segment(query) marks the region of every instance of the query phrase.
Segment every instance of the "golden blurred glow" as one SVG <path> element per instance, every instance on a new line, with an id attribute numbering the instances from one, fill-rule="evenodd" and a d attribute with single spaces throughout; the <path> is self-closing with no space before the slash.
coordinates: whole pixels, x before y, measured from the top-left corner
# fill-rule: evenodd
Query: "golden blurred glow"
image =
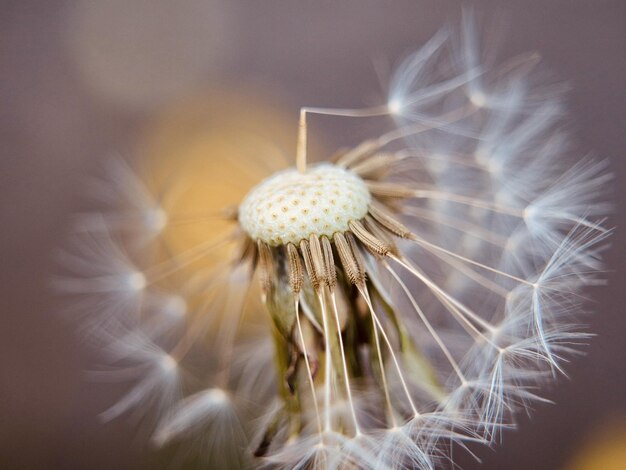
<path id="1" fill-rule="evenodd" d="M 588 441 L 565 468 L 568 470 L 624 470 L 626 467 L 626 421 L 622 421 L 604 426 L 590 437 Z"/>
<path id="2" fill-rule="evenodd" d="M 155 263 L 179 257 L 193 248 L 225 237 L 235 225 L 223 218 L 224 208 L 236 208 L 250 189 L 275 171 L 294 165 L 293 152 L 295 145 L 297 126 L 296 118 L 255 95 L 223 91 L 208 93 L 183 103 L 157 119 L 147 130 L 139 148 L 140 172 L 148 187 L 159 199 L 169 219 L 162 234 L 166 250 L 159 250 Z M 202 255 L 199 260 L 182 268 L 178 274 L 187 281 L 202 270 L 211 269 L 233 256 L 234 243 Z M 319 151 L 319 146 L 311 145 L 313 151 Z"/>
<path id="3" fill-rule="evenodd" d="M 140 148 L 142 173 L 150 189 L 161 199 L 161 203 L 168 216 L 164 236 L 174 256 L 222 235 L 234 224 L 225 221 L 221 215 L 224 209 L 238 205 L 249 189 L 271 173 L 290 164 L 286 152 L 295 145 L 295 126 L 293 121 L 278 109 L 256 98 L 228 93 L 211 93 L 186 102 L 162 116 L 147 131 Z M 223 258 L 223 252 L 219 251 L 206 259 Z"/>

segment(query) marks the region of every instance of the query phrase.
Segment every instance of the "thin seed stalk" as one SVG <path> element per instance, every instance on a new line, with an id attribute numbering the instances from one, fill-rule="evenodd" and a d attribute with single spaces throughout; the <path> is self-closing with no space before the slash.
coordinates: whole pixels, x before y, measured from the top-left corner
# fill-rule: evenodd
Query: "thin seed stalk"
<path id="1" fill-rule="evenodd" d="M 401 356 L 409 360 L 404 361 L 405 365 L 411 372 L 411 377 L 421 379 L 419 385 L 430 393 L 435 397 L 440 400 L 446 397 L 445 389 L 437 377 L 432 365 L 411 338 L 401 318 L 397 315 L 394 307 L 388 303 L 375 286 L 370 283 L 369 286 L 371 298 L 378 300 L 389 318 L 398 336 L 399 348 Z"/>

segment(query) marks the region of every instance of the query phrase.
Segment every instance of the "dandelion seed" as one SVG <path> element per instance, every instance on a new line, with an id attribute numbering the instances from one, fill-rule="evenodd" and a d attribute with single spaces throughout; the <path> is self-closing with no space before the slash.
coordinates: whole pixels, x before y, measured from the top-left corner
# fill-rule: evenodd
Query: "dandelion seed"
<path id="1" fill-rule="evenodd" d="M 581 307 L 580 289 L 598 283 L 602 249 L 610 233 L 602 224 L 608 209 L 604 189 L 610 178 L 603 162 L 584 161 L 562 170 L 569 143 L 559 124 L 563 114 L 559 96 L 544 93 L 540 101 L 527 84 L 536 59 L 527 55 L 497 69 L 481 61 L 471 17 L 464 22 L 460 59 L 446 55 L 455 37 L 444 30 L 400 66 L 393 77 L 387 105 L 359 110 L 302 108 L 295 165 L 259 179 L 235 209 L 211 215 L 231 224 L 231 231 L 168 258 L 151 251 L 167 230 L 176 230 L 180 222 L 149 195 L 137 177 L 128 175 L 100 194 L 122 189 L 121 206 L 132 209 L 121 216 L 108 210 L 79 219 L 78 244 L 63 257 L 70 274 L 57 284 L 78 299 L 74 310 L 89 308 L 89 333 L 103 352 L 107 368 L 99 377 L 135 381 L 127 395 L 103 415 L 109 419 L 138 409 L 152 416 L 153 442 L 160 446 L 197 439 L 195 448 L 219 468 L 437 468 L 446 458 L 450 443 L 495 442 L 503 429 L 514 426 L 516 414 L 540 400 L 537 386 L 561 372 L 576 343 L 586 340 L 573 319 Z M 396 127 L 337 155 L 333 162 L 307 162 L 307 117 L 309 113 L 360 118 L 371 116 L 393 116 Z M 223 255 L 191 277 L 186 267 L 217 252 Z M 189 381 L 183 365 L 202 361 L 203 376 Z M 250 312 L 261 309 L 270 315 L 262 321 Z"/>

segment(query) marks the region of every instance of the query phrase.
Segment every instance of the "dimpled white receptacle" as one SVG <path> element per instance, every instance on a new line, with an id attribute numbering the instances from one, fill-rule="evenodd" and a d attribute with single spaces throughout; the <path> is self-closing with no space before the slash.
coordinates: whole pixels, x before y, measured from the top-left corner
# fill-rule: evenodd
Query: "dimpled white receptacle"
<path id="1" fill-rule="evenodd" d="M 358 176 L 350 171 L 331 164 L 321 164 L 308 167 L 306 172 L 301 173 L 294 168 L 279 172 L 260 183 L 248 193 L 239 208 L 239 222 L 241 226 L 253 240 L 260 240 L 272 246 L 277 246 L 292 243 L 296 244 L 311 235 L 332 237 L 334 233 L 347 231 L 349 222 L 360 220 L 367 214 L 371 196 L 365 182 Z"/>

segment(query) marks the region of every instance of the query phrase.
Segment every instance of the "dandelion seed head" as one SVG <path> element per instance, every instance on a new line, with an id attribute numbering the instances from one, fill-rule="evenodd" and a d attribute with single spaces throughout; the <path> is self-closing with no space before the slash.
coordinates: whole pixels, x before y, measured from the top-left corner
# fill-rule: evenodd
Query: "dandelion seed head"
<path id="1" fill-rule="evenodd" d="M 298 243 L 302 240 L 308 239 L 311 235 L 332 237 L 335 232 L 347 232 L 349 221 L 362 219 L 367 213 L 371 197 L 367 187 L 362 179 L 348 170 L 329 164 L 321 164 L 310 168 L 306 173 L 301 173 L 294 169 L 285 170 L 270 177 L 251 190 L 241 204 L 239 212 L 239 221 L 242 227 L 253 240 L 260 240 L 273 246 L 291 243 Z"/>
<path id="2" fill-rule="evenodd" d="M 526 55 L 499 70 L 481 62 L 475 28 L 467 17 L 463 25 L 461 57 L 446 58 L 452 33 L 445 29 L 402 63 L 391 79 L 387 104 L 358 110 L 302 107 L 295 167 L 262 165 L 243 159 L 232 159 L 254 179 L 232 181 L 238 201 L 226 211 L 221 184 L 200 212 L 181 219 L 125 165 L 112 165 L 114 171 L 96 186 L 106 209 L 81 217 L 75 245 L 63 258 L 69 273 L 55 284 L 76 298 L 82 326 L 102 351 L 105 377 L 133 382 L 119 402 L 101 415 L 108 420 L 126 413 L 142 417 L 152 413 L 152 440 L 160 446 L 190 440 L 206 455 L 206 468 L 373 469 L 433 469 L 450 457 L 451 443 L 492 442 L 537 400 L 541 385 L 561 372 L 575 344 L 587 339 L 573 319 L 581 308 L 580 288 L 598 283 L 602 247 L 611 231 L 602 226 L 608 207 L 602 191 L 610 179 L 605 164 L 589 161 L 570 165 L 568 137 L 563 130 L 561 96 L 533 93 L 527 75 L 537 59 Z M 394 127 L 338 152 L 330 163 L 307 163 L 306 113 L 351 117 L 392 116 Z M 170 254 L 168 234 L 195 219 L 218 227 L 197 245 Z M 212 169 L 224 181 L 234 168 L 229 160 L 223 169 Z M 202 265 L 191 277 L 188 265 Z"/>

